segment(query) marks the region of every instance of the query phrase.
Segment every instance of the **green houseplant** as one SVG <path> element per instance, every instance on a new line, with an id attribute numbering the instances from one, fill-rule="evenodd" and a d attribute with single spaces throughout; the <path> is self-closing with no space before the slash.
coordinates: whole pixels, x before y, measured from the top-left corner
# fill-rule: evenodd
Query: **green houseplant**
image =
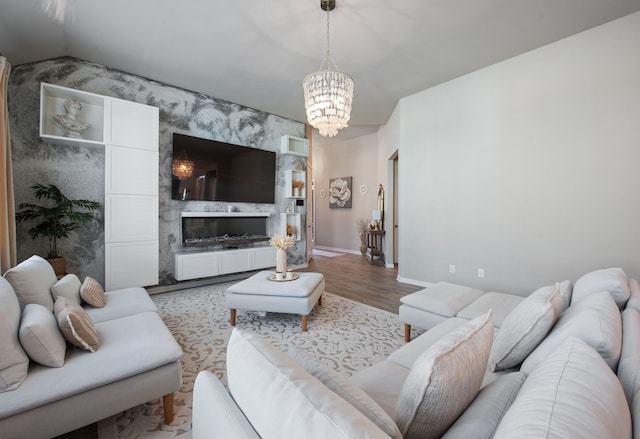
<path id="1" fill-rule="evenodd" d="M 100 210 L 101 206 L 98 202 L 80 199 L 72 200 L 67 197 L 53 184 L 46 185 L 38 184 L 31 187 L 36 199 L 43 199 L 50 200 L 47 207 L 29 203 L 23 203 L 19 205 L 20 212 L 16 213 L 16 222 L 21 222 L 33 220 L 41 221 L 27 231 L 34 240 L 39 236 L 48 237 L 49 247 L 47 258 L 59 276 L 66 273 L 66 262 L 59 252 L 57 244 L 59 239 L 66 238 L 75 230 L 91 222 L 95 215 L 92 211 Z M 73 210 L 74 208 L 86 210 L 82 211 Z"/>

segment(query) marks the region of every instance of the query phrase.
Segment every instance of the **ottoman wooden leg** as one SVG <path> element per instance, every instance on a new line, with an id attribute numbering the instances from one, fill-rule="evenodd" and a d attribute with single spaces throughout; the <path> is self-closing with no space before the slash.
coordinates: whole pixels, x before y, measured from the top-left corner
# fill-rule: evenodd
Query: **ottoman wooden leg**
<path id="1" fill-rule="evenodd" d="M 307 332 L 308 315 L 302 315 L 301 318 L 301 322 L 302 330 L 303 332 Z"/>
<path id="2" fill-rule="evenodd" d="M 404 325 L 404 338 L 405 342 L 409 342 L 411 339 L 411 325 L 410 325 L 406 323 Z"/>
<path id="3" fill-rule="evenodd" d="M 231 326 L 235 326 L 236 322 L 236 309 L 230 309 L 230 322 Z"/>
<path id="4" fill-rule="evenodd" d="M 163 396 L 163 404 L 164 416 L 165 424 L 169 424 L 173 422 L 174 416 L 174 394 L 172 393 Z"/>

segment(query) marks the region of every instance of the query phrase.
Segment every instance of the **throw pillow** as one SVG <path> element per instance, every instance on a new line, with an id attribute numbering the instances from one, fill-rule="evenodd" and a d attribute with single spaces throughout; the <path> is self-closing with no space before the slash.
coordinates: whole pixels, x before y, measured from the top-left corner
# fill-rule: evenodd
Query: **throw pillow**
<path id="1" fill-rule="evenodd" d="M 26 379 L 29 365 L 29 360 L 19 341 L 20 311 L 20 304 L 9 282 L 4 278 L 0 277 L 0 392 L 9 391 L 15 389 Z"/>
<path id="2" fill-rule="evenodd" d="M 624 271 L 620 268 L 607 268 L 593 271 L 582 276 L 576 281 L 573 290 L 571 302 L 572 304 L 592 294 L 604 291 L 609 292 L 612 296 L 619 309 L 623 309 L 630 295 L 628 280 Z"/>
<path id="3" fill-rule="evenodd" d="M 494 330 L 491 310 L 488 313 L 473 320 L 448 334 L 421 354 L 412 367 L 403 385 L 397 405 L 397 424 L 405 439 L 422 438 L 440 438 L 443 434 L 475 398 L 480 388 L 484 376 L 493 339 Z"/>
<path id="4" fill-rule="evenodd" d="M 27 303 L 38 303 L 53 311 L 53 300 L 51 294 L 51 287 L 56 283 L 57 279 L 54 270 L 47 260 L 39 256 L 35 255 L 7 271 L 4 276 L 9 282 L 13 288 L 18 298 L 22 312 Z"/>
<path id="5" fill-rule="evenodd" d="M 88 304 L 94 307 L 100 308 L 105 306 L 104 290 L 98 281 L 88 276 L 86 276 L 84 281 L 80 289 L 80 297 Z"/>
<path id="6" fill-rule="evenodd" d="M 41 305 L 35 304 L 28 304 L 25 308 L 23 312 L 19 335 L 20 341 L 23 347 L 30 359 L 48 367 L 63 367 L 66 349 L 65 340 L 59 329 L 56 319 L 53 313 Z"/>
<path id="7" fill-rule="evenodd" d="M 63 297 L 58 297 L 54 305 L 55 315 L 60 329 L 65 339 L 70 343 L 87 351 L 94 352 L 97 350 L 99 342 L 97 332 L 93 323 L 84 309 L 79 305 Z"/>
<path id="8" fill-rule="evenodd" d="M 569 337 L 576 336 L 597 350 L 611 368 L 615 370 L 621 353 L 622 331 L 621 314 L 610 294 L 606 292 L 593 294 L 571 305 L 560 317 L 553 328 L 545 338 L 523 362 L 521 368 L 525 373 L 529 373 L 565 341 Z"/>
<path id="9" fill-rule="evenodd" d="M 568 280 L 559 283 L 558 287 L 560 291 L 560 295 L 562 299 L 562 309 L 560 314 L 566 310 L 570 306 L 573 288 L 573 284 Z"/>
<path id="10" fill-rule="evenodd" d="M 511 407 L 507 410 L 494 435 L 494 439 L 530 438 L 631 438 L 631 415 L 620 382 L 595 350 L 576 337 L 570 337 L 539 364 L 527 377 Z"/>
<path id="11" fill-rule="evenodd" d="M 388 435 L 393 438 L 402 439 L 400 431 L 387 412 L 363 390 L 358 387 L 354 384 L 346 377 L 331 369 L 316 359 L 299 349 L 294 348 L 290 348 L 287 353 L 300 365 L 313 376 L 318 379 L 326 386 L 335 393 L 353 406 L 366 416 Z"/>
<path id="12" fill-rule="evenodd" d="M 640 285 L 636 279 L 629 279 L 630 296 L 628 302 L 627 300 L 626 308 L 633 308 L 640 311 Z"/>
<path id="13" fill-rule="evenodd" d="M 81 283 L 78 277 L 74 274 L 67 274 L 55 283 L 51 288 L 51 292 L 54 302 L 58 296 L 62 296 L 67 298 L 78 304 L 81 304 L 81 300 L 80 293 Z"/>
<path id="14" fill-rule="evenodd" d="M 274 347 L 267 341 L 256 334 L 234 328 L 229 340 L 227 350 L 227 372 L 229 391 L 237 404 L 262 439 L 269 439 L 314 437 L 339 439 L 390 438 L 359 411 L 326 387 L 288 356 Z"/>
<path id="15" fill-rule="evenodd" d="M 559 315 L 563 305 L 562 299 L 560 295 L 559 285 L 543 287 L 535 291 L 521 302 L 516 307 L 505 319 L 500 330 L 496 336 L 490 355 L 489 364 L 491 371 L 503 370 L 519 365 L 544 338 L 549 332 Z"/>
<path id="16" fill-rule="evenodd" d="M 629 404 L 631 406 L 633 398 L 640 388 L 640 358 L 640 312 L 633 308 L 627 308 L 622 314 L 623 335 L 622 336 L 622 349 L 617 371 L 617 375 L 622 385 Z"/>

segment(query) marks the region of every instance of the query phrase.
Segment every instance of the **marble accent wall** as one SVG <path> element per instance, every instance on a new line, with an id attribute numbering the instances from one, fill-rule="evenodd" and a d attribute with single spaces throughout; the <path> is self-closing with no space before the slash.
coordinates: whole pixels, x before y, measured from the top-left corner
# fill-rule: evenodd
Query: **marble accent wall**
<path id="1" fill-rule="evenodd" d="M 180 250 L 180 215 L 182 211 L 203 212 L 226 211 L 229 205 L 241 212 L 270 212 L 267 229 L 270 235 L 284 232 L 280 213 L 285 212 L 289 200 L 284 198 L 285 170 L 295 168 L 297 162 L 304 164 L 304 159 L 296 156 L 277 154 L 275 204 L 228 203 L 197 201 L 179 201 L 171 199 L 172 136 L 174 132 L 273 151 L 279 151 L 280 138 L 284 133 L 305 138 L 305 127 L 303 123 L 253 109 L 74 58 L 65 57 L 13 67 L 9 84 L 9 109 L 16 206 L 25 202 L 34 202 L 30 187 L 35 183 L 56 184 L 69 198 L 86 198 L 104 203 L 104 149 L 100 147 L 87 147 L 50 144 L 39 137 L 39 101 L 40 81 L 158 107 L 160 111 L 159 192 L 159 217 L 160 285 L 175 283 L 173 276 L 174 253 Z M 59 246 L 67 259 L 67 269 L 83 278 L 86 274 L 104 282 L 104 220 L 102 211 L 94 223 L 61 242 Z M 28 234 L 28 224 L 18 224 L 18 261 L 24 260 L 34 253 L 46 256 L 47 243 L 43 237 L 33 241 Z M 305 264 L 305 235 L 289 253 L 289 264 Z M 307 224 L 302 209 L 303 224 Z"/>

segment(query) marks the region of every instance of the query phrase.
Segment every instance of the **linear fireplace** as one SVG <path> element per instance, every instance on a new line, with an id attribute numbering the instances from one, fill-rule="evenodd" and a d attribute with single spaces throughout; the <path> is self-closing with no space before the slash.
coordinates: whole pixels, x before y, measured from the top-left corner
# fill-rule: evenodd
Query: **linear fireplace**
<path id="1" fill-rule="evenodd" d="M 269 238 L 267 234 L 267 221 L 268 213 L 254 212 L 182 212 L 181 217 L 182 245 L 185 249 L 216 250 L 234 249 L 268 245 Z"/>

